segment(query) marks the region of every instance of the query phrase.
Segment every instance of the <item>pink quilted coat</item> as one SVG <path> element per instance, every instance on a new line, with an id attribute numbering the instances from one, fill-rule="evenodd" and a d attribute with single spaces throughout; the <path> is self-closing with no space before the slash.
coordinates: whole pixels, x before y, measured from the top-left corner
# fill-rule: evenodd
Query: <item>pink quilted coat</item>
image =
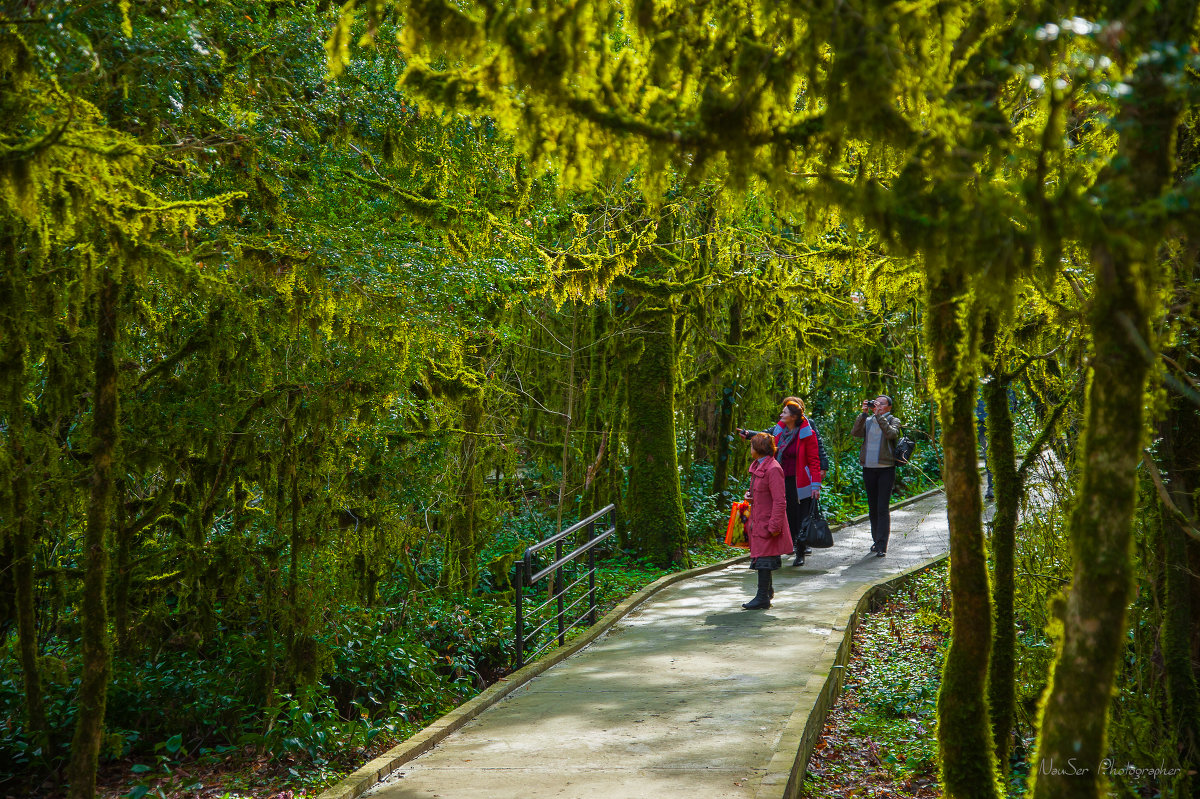
<path id="1" fill-rule="evenodd" d="M 793 552 L 792 538 L 787 524 L 784 474 L 781 466 L 772 456 L 752 462 L 749 471 L 752 480 L 751 503 L 751 522 L 749 539 L 751 557 L 758 557 L 789 554 Z M 772 531 L 779 533 L 771 536 Z"/>

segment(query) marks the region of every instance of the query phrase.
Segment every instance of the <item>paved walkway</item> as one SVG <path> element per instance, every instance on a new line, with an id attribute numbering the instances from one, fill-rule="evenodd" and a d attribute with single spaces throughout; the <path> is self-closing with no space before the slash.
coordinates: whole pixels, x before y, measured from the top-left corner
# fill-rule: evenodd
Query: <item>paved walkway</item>
<path id="1" fill-rule="evenodd" d="M 753 595 L 754 575 L 743 563 L 671 585 L 654 595 L 589 646 L 505 697 L 425 754 L 405 764 L 367 795 L 377 799 L 544 799 L 645 799 L 663 796 L 709 798 L 783 796 L 803 726 L 825 681 L 830 649 L 841 642 L 850 613 L 867 586 L 943 555 L 949 541 L 943 494 L 939 493 L 892 512 L 893 532 L 886 559 L 869 554 L 870 534 L 865 522 L 835 534 L 835 548 L 816 552 L 802 568 L 785 567 L 775 573 L 775 598 L 769 611 L 745 611 L 739 606 Z"/>

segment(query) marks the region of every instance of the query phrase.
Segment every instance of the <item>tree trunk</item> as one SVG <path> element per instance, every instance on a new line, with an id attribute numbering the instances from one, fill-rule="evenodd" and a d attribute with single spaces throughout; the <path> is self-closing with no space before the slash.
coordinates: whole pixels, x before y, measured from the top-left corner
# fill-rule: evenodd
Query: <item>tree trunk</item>
<path id="1" fill-rule="evenodd" d="M 1164 618 L 1160 638 L 1169 709 L 1180 748 L 1180 765 L 1192 774 L 1181 797 L 1200 796 L 1200 695 L 1192 655 L 1192 632 L 1200 620 L 1193 617 L 1192 607 L 1200 587 L 1200 579 L 1189 567 L 1189 548 L 1200 554 L 1200 542 L 1190 539 L 1183 526 L 1185 522 L 1166 507 L 1161 507 L 1165 584 L 1163 603 Z M 1200 472 L 1200 459 L 1197 454 L 1200 443 L 1200 415 L 1184 400 L 1176 396 L 1159 430 L 1166 464 L 1165 483 L 1175 508 L 1195 525 L 1196 511 L 1192 500 L 1198 482 L 1192 477 Z"/>
<path id="2" fill-rule="evenodd" d="M 13 444 L 13 463 L 15 471 L 12 484 L 13 562 L 17 619 L 19 659 L 22 672 L 26 715 L 30 738 L 45 753 L 49 752 L 49 733 L 38 665 L 38 651 L 34 581 L 34 527 L 29 504 L 30 485 L 28 460 L 22 446 L 17 443 L 22 437 L 16 426 L 23 430 L 24 422 L 15 413 L 10 419 L 14 427 L 8 430 Z M 23 376 L 18 384 L 23 385 Z"/>
<path id="3" fill-rule="evenodd" d="M 112 590 L 113 598 L 113 630 L 117 653 L 125 656 L 130 653 L 132 646 L 129 616 L 129 599 L 131 583 L 133 536 L 128 519 L 127 503 L 125 481 L 121 479 L 116 486 L 116 505 L 118 517 L 114 532 L 116 556 Z"/>
<path id="4" fill-rule="evenodd" d="M 1126 605 L 1131 588 L 1130 529 L 1136 494 L 1135 469 L 1140 458 L 1143 397 L 1147 367 L 1143 356 L 1133 347 L 1125 330 L 1112 322 L 1120 313 L 1135 321 L 1141 335 L 1148 331 L 1147 316 L 1137 297 L 1142 293 L 1128 262 L 1103 255 L 1093 300 L 1093 365 L 1085 429 L 1079 462 L 1083 464 L 1081 483 L 1071 521 L 1071 549 L 1074 562 L 1073 578 L 1063 617 L 1062 640 L 1045 699 L 1036 776 L 1036 797 L 1093 797 L 1103 794 L 1099 771 L 1107 747 L 1106 736 L 1108 709 L 1116 671 L 1124 646 Z"/>
<path id="5" fill-rule="evenodd" d="M 606 449 L 599 475 L 604 479 L 597 505 L 602 507 L 610 502 L 616 506 L 616 521 L 618 543 L 624 547 L 628 547 L 629 528 L 625 497 L 626 475 L 622 457 L 626 451 L 625 436 L 627 414 L 628 380 L 626 372 L 622 372 L 611 378 L 614 386 L 608 410 L 607 428 L 609 435 Z"/>
<path id="6" fill-rule="evenodd" d="M 8 520 L 11 525 L 11 563 L 18 637 L 18 661 L 21 666 L 27 727 L 31 738 L 45 753 L 49 753 L 49 736 L 39 670 L 35 598 L 35 534 L 30 500 L 32 467 L 26 445 L 28 419 L 25 410 L 26 368 L 26 352 L 16 312 L 2 315 L 3 325 L 0 329 L 6 346 L 0 364 L 0 386 L 5 392 L 2 418 L 6 427 L 9 463 L 12 471 Z M 5 274 L 0 277 L 0 290 L 9 296 L 12 308 L 23 310 L 28 306 L 25 283 L 17 279 L 13 234 L 5 229 L 6 243 L 2 261 Z"/>
<path id="7" fill-rule="evenodd" d="M 985 547 L 981 517 L 982 510 L 976 448 L 974 358 L 975 333 L 960 326 L 960 305 L 967 301 L 964 271 L 930 263 L 927 270 L 928 313 L 926 319 L 927 344 L 938 397 L 944 457 L 943 475 L 950 533 L 950 588 L 952 603 L 952 635 L 944 666 L 938 700 L 938 739 L 941 758 L 941 776 L 947 798 L 994 799 L 1002 794 L 992 753 L 987 696 L 987 672 L 991 643 L 992 615 Z"/>
<path id="8" fill-rule="evenodd" d="M 705 381 L 703 388 L 704 399 L 695 404 L 693 419 L 694 434 L 692 440 L 692 448 L 685 463 L 688 469 L 693 464 L 709 460 L 715 450 L 719 448 L 719 440 L 720 410 L 717 402 L 711 399 L 711 391 L 715 386 L 716 380 Z"/>
<path id="9" fill-rule="evenodd" d="M 631 542 L 637 551 L 658 566 L 687 565 L 689 561 L 686 519 L 683 509 L 677 462 L 674 417 L 675 358 L 673 332 L 673 314 L 666 309 L 641 314 L 644 350 L 630 368 L 627 401 L 628 415 L 627 422 L 630 468 L 627 501 Z"/>
<path id="10" fill-rule="evenodd" d="M 587 465 L 580 503 L 580 517 L 585 517 L 602 507 L 597 501 L 598 480 L 604 455 L 600 450 L 602 445 L 607 449 L 607 441 L 602 431 L 603 423 L 601 415 L 602 398 L 601 385 L 606 388 L 605 394 L 612 394 L 612 389 L 603 382 L 602 369 L 606 351 L 600 344 L 604 333 L 604 308 L 597 302 L 588 307 L 587 324 L 586 376 L 581 393 L 582 450 L 584 461 Z"/>
<path id="11" fill-rule="evenodd" d="M 721 392 L 714 474 L 713 493 L 717 496 L 717 508 L 723 511 L 729 508 L 731 503 L 727 491 L 732 445 L 735 395 L 738 387 L 736 377 L 729 377 L 727 364 L 725 371 L 725 379 Z M 726 343 L 732 348 L 740 346 L 742 338 L 742 306 L 740 297 L 735 297 L 729 308 L 729 330 Z M 738 372 L 734 369 L 734 376 Z"/>
<path id="12" fill-rule="evenodd" d="M 1014 582 L 1015 538 L 1021 487 L 1016 467 L 1013 423 L 1008 399 L 1009 379 L 1003 372 L 1003 359 L 994 362 L 991 379 L 983 388 L 987 416 L 986 429 L 989 466 L 992 472 L 995 509 L 992 519 L 993 579 L 994 599 L 994 627 L 988 677 L 988 693 L 996 761 L 1002 773 L 1007 774 L 1015 708 L 1014 664 L 1015 660 Z"/>
<path id="13" fill-rule="evenodd" d="M 561 453 L 561 471 L 557 497 L 555 533 L 563 529 L 563 518 L 569 477 L 570 457 L 570 439 L 572 432 L 572 424 L 574 412 L 576 382 L 575 378 L 576 354 L 578 343 L 578 310 L 572 303 L 571 312 L 571 334 L 566 373 L 567 381 L 565 405 L 565 414 L 563 418 L 563 441 Z"/>
<path id="14" fill-rule="evenodd" d="M 1137 210 L 1170 186 L 1175 172 L 1174 143 L 1181 108 L 1177 93 L 1164 81 L 1164 65 L 1149 59 L 1138 66 L 1131 81 L 1136 102 L 1125 103 L 1118 128 L 1122 132 L 1114 165 L 1103 177 L 1109 204 L 1123 212 L 1104 221 L 1108 236 L 1093 245 L 1094 283 L 1089 320 L 1092 337 L 1092 368 L 1079 461 L 1083 468 L 1070 526 L 1074 574 L 1062 615 L 1061 641 L 1043 704 L 1038 759 L 1033 770 L 1035 799 L 1100 797 L 1106 785 L 1100 770 L 1107 751 L 1108 709 L 1124 647 L 1126 607 L 1132 586 L 1131 525 L 1136 499 L 1136 470 L 1141 454 L 1144 396 L 1150 357 L 1151 308 L 1155 296 L 1157 245 L 1161 232 Z M 1148 41 L 1187 41 L 1197 14 L 1193 0 L 1157 6 L 1154 27 L 1130 32 Z"/>
<path id="15" fill-rule="evenodd" d="M 457 484 L 458 498 L 445 532 L 446 540 L 442 585 L 451 593 L 472 591 L 478 583 L 478 550 L 477 529 L 479 516 L 477 506 L 479 487 L 479 433 L 484 406 L 479 394 L 471 393 L 464 400 L 462 406 L 462 424 L 464 432 L 461 436 L 460 450 L 461 475 Z"/>
<path id="16" fill-rule="evenodd" d="M 728 373 L 730 365 L 726 363 L 724 384 L 721 391 L 716 462 L 714 472 L 714 483 L 713 490 L 716 495 L 719 509 L 724 510 L 730 506 L 731 498 L 728 494 L 729 470 L 732 462 L 733 448 L 734 413 L 739 385 L 736 377 L 738 370 L 733 370 L 735 376 L 731 377 Z M 729 313 L 729 330 L 726 343 L 732 348 L 740 347 L 743 339 L 743 310 L 741 296 L 736 296 L 730 306 Z"/>
<path id="17" fill-rule="evenodd" d="M 1164 567 L 1163 623 L 1159 642 L 1162 653 L 1169 710 L 1179 748 L 1179 764 L 1190 776 L 1182 779 L 1176 790 L 1181 799 L 1200 796 L 1200 685 L 1195 664 L 1200 663 L 1200 615 L 1196 612 L 1200 597 L 1200 540 L 1189 535 L 1188 526 L 1194 531 L 1199 525 L 1195 500 L 1200 483 L 1200 415 L 1190 401 L 1176 392 L 1169 394 L 1166 414 L 1157 427 L 1164 472 L 1159 488 L 1168 495 L 1159 499 Z M 1188 255 L 1175 261 L 1174 292 L 1175 307 L 1188 308 L 1190 312 L 1184 323 L 1192 328 L 1169 353 L 1173 363 L 1184 364 L 1192 354 L 1188 347 L 1200 312 L 1194 287 L 1200 279 L 1200 262 L 1194 244 Z"/>
<path id="18" fill-rule="evenodd" d="M 118 406 L 116 356 L 119 287 L 108 270 L 103 273 L 97 297 L 97 334 L 91 452 L 93 460 L 85 539 L 85 573 L 80 612 L 81 623 L 82 671 L 77 701 L 77 716 L 68 770 L 69 799 L 90 799 L 94 795 L 97 766 L 103 733 L 107 690 L 111 665 L 108 632 L 106 585 L 108 565 L 107 538 L 113 491 L 113 466 L 118 434 Z"/>

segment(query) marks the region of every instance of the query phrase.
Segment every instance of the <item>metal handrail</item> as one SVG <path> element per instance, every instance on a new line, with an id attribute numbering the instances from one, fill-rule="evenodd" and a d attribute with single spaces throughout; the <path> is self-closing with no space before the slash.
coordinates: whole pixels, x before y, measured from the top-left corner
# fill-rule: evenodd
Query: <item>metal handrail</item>
<path id="1" fill-rule="evenodd" d="M 615 505 L 610 505 L 554 535 L 527 548 L 519 564 L 515 589 L 516 598 L 515 617 L 516 646 L 515 659 L 517 669 L 525 664 L 525 623 L 524 590 L 553 573 L 553 597 L 534 609 L 535 613 L 554 602 L 557 606 L 555 614 L 534 629 L 530 635 L 535 635 L 553 621 L 557 621 L 557 641 L 559 645 L 565 644 L 565 633 L 586 618 L 589 624 L 596 623 L 595 580 L 595 546 L 615 533 Z M 582 583 L 582 576 L 569 585 L 564 585 L 564 566 L 587 554 L 587 593 L 565 606 L 566 591 Z M 537 573 L 533 573 L 533 555 L 552 544 L 555 548 L 555 560 Z M 581 531 L 587 531 L 587 541 L 564 556 L 562 551 L 564 539 Z M 587 611 L 568 623 L 564 622 L 564 614 L 578 605 L 586 597 L 588 601 Z M 600 534 L 596 533 L 597 523 L 606 517 L 607 528 Z M 534 657 L 552 643 L 552 639 L 534 651 Z"/>
<path id="2" fill-rule="evenodd" d="M 530 578 L 530 584 L 535 583 L 556 569 L 572 561 L 582 554 L 589 551 L 607 535 L 607 533 L 600 537 L 593 539 L 565 556 L 560 558 Z"/>
<path id="3" fill-rule="evenodd" d="M 575 532 L 592 523 L 615 509 L 615 505 L 610 504 L 597 512 L 554 535 L 542 541 L 527 548 L 526 553 L 536 553 L 550 544 L 560 541 L 567 536 Z"/>
<path id="4" fill-rule="evenodd" d="M 552 597 L 541 604 L 529 609 L 526 609 L 525 613 L 527 617 L 544 609 L 556 601 L 554 597 Z M 583 582 L 590 574 L 579 578 L 567 585 L 563 587 L 563 593 L 569 593 L 572 588 L 574 588 Z"/>

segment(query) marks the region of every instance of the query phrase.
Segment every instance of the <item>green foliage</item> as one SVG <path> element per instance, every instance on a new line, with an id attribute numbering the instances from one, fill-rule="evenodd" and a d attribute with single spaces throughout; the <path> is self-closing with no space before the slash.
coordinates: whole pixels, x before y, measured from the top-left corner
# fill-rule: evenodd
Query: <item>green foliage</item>
<path id="1" fill-rule="evenodd" d="M 226 630 L 200 651 L 176 644 L 159 652 L 153 660 L 116 660 L 106 723 L 117 741 L 109 757 L 168 755 L 175 760 L 207 748 L 251 745 L 267 752 L 300 754 L 308 763 L 325 763 L 343 748 L 365 747 L 381 735 L 391 738 L 406 734 L 436 718 L 506 671 L 512 657 L 511 608 L 480 598 L 412 605 L 399 622 L 396 609 L 379 610 L 343 608 L 338 622 L 329 624 L 320 643 L 328 654 L 319 685 L 303 686 L 294 694 L 275 694 L 263 703 L 262 664 L 282 656 L 262 650 L 268 639 L 252 630 Z M 51 682 L 47 687 L 49 717 L 54 720 L 52 738 L 65 747 L 74 718 L 72 682 Z M 58 753 L 34 753 L 20 724 L 4 728 L 0 751 L 16 768 L 31 769 Z M 12 719 L 21 718 L 22 685 L 8 678 L 0 686 L 0 704 Z M 64 651 L 65 670 L 74 673 L 76 653 Z M 16 674 L 10 654 L 4 662 L 5 673 Z"/>
<path id="2" fill-rule="evenodd" d="M 881 749 L 881 761 L 899 783 L 917 777 L 934 778 L 937 773 L 937 750 L 935 738 L 937 696 L 950 620 L 944 616 L 947 597 L 947 574 L 945 568 L 936 568 L 915 578 L 899 594 L 892 597 L 884 611 L 866 617 L 855 634 L 855 663 L 847 678 L 845 689 L 855 696 L 857 711 L 851 723 L 851 730 L 874 742 Z"/>
<path id="3" fill-rule="evenodd" d="M 688 528 L 691 540 L 696 543 L 713 536 L 723 539 L 725 523 L 728 517 L 728 512 L 718 507 L 716 494 L 711 493 L 715 469 L 710 462 L 701 462 L 692 464 L 682 472 L 681 481 Z M 735 495 L 740 495 L 738 480 L 729 490 Z"/>
<path id="4" fill-rule="evenodd" d="M 82 620 L 100 604 L 83 588 L 96 405 L 92 367 L 103 344 L 99 288 L 115 285 L 117 422 L 104 447 L 115 455 L 106 588 L 116 654 L 102 755 L 151 757 L 155 776 L 184 754 L 245 740 L 317 763 L 334 750 L 401 735 L 497 677 L 507 666 L 513 562 L 525 545 L 611 502 L 617 504 L 622 547 L 601 567 L 606 605 L 663 574 L 663 566 L 725 556 L 708 542 L 745 473 L 746 447 L 721 426 L 767 427 L 784 395 L 801 394 L 834 459 L 822 503 L 840 521 L 865 510 L 851 421 L 863 396 L 886 391 L 920 446 L 898 489 L 913 494 L 942 477 L 935 402 L 975 387 L 981 312 L 995 312 L 1000 329 L 993 349 L 1014 369 L 1021 445 L 1052 449 L 1067 467 L 1083 426 L 1078 400 L 1092 354 L 1079 331 L 1102 283 L 1087 266 L 1098 246 L 1150 265 L 1160 233 L 1191 219 L 1197 182 L 1183 169 L 1169 192 L 1146 188 L 1128 118 L 1159 78 L 1169 103 L 1194 102 L 1195 52 L 1147 33 L 1146 9 L 1114 9 L 1126 32 L 1039 4 L 831 5 L 635 2 L 532 3 L 520 13 L 490 2 L 325 4 L 166 0 L 158 4 L 41 2 L 36 20 L 0 20 L 0 534 L 0 641 L 5 669 L 0 753 L 33 780 L 59 767 L 73 719 Z M 1030 502 L 1022 535 L 1019 652 L 1024 730 L 1050 660 L 1048 606 L 1069 569 L 1059 511 Z M 921 348 L 928 284 L 955 308 L 931 343 L 952 346 L 932 377 Z M 1168 744 L 1143 723 L 1158 711 L 1131 701 L 1118 722 L 1145 752 Z M 1160 337 L 1187 354 L 1194 319 L 1171 312 Z M 1128 685 L 1156 688 L 1139 669 L 1151 634 L 1135 626 Z M 1178 357 L 1163 384 L 1194 386 Z M 1180 263 L 1192 252 L 1182 239 L 1164 249 Z M 1150 606 L 1135 605 L 1136 624 L 1156 625 Z M 1067 481 L 1034 492 L 1071 496 Z M 37 752 L 44 731 L 57 748 Z"/>

